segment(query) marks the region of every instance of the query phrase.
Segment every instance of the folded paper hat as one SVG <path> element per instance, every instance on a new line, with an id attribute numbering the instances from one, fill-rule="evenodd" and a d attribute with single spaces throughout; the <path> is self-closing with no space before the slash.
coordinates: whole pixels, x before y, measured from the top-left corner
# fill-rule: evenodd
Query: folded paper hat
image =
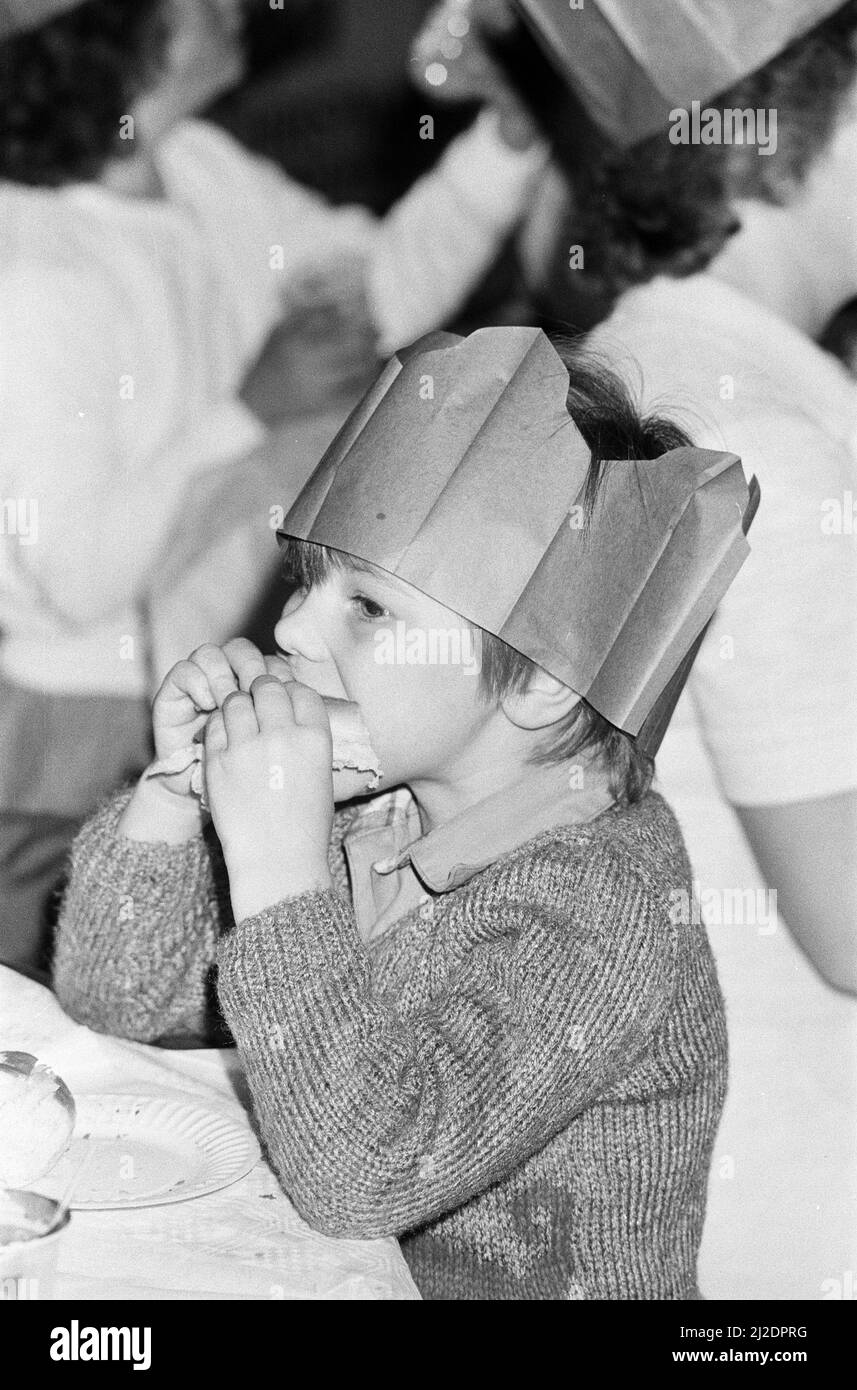
<path id="1" fill-rule="evenodd" d="M 37 28 L 64 13 L 80 6 L 83 0 L 0 0 L 0 41 L 18 33 Z"/>
<path id="2" fill-rule="evenodd" d="M 651 752 L 658 745 L 704 628 L 748 553 L 745 533 L 759 492 L 754 480 L 749 489 L 736 455 L 690 448 L 675 449 L 653 460 L 608 463 L 589 520 L 585 523 L 584 500 L 591 453 L 566 408 L 569 373 L 548 338 L 538 328 L 484 328 L 465 338 L 438 333 L 393 358 L 346 422 L 289 512 L 277 534 L 333 547 L 388 571 L 502 640 L 572 688 L 615 725 L 638 737 Z"/>
<path id="3" fill-rule="evenodd" d="M 671 110 L 710 100 L 759 68 L 843 5 L 844 0 L 670 0 L 669 4 L 648 3 L 644 0 L 586 0 L 573 7 L 562 0 L 513 0 L 519 12 L 544 45 L 556 66 L 566 75 L 595 124 L 623 148 L 667 128 Z"/>

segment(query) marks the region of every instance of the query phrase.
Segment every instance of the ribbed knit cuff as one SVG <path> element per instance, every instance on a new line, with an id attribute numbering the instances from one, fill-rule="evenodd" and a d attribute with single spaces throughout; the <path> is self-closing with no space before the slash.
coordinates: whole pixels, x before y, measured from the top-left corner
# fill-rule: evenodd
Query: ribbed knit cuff
<path id="1" fill-rule="evenodd" d="M 99 1031 L 150 1041 L 170 1031 L 205 1032 L 207 1015 L 207 977 L 214 961 L 219 918 L 212 862 L 202 835 L 181 845 L 132 841 L 119 831 L 119 820 L 132 794 L 126 790 L 101 807 L 80 833 L 73 848 L 72 872 L 61 912 L 53 966 L 54 987 L 62 1006 L 74 1017 Z"/>
<path id="2" fill-rule="evenodd" d="M 178 845 L 161 842 L 145 842 L 126 837 L 119 829 L 119 822 L 133 794 L 133 788 L 126 788 L 100 807 L 80 831 L 72 847 L 73 874 L 78 883 L 92 882 L 117 894 L 143 898 L 155 886 L 160 897 L 169 897 L 178 893 L 190 899 L 207 892 L 212 884 L 211 860 L 204 836 L 200 835 Z"/>
<path id="3" fill-rule="evenodd" d="M 245 920 L 222 940 L 221 957 L 228 955 L 234 964 L 262 957 L 283 960 L 285 969 L 296 974 L 339 970 L 350 961 L 366 960 L 351 907 L 332 889 L 305 893 L 280 902 Z"/>
<path id="4" fill-rule="evenodd" d="M 349 904 L 330 890 L 306 893 L 283 901 L 246 920 L 220 940 L 218 951 L 218 992 L 231 1029 L 241 1045 L 257 1045 L 282 1008 L 288 1015 L 288 1028 L 303 1014 L 336 1027 L 360 1012 L 362 999 L 369 986 L 369 963 Z"/>

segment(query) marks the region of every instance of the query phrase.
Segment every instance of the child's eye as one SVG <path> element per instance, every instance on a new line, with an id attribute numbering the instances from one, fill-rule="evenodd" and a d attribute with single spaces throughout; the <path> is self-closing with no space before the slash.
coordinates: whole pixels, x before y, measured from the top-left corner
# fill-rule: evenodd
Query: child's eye
<path id="1" fill-rule="evenodd" d="M 389 610 L 370 598 L 362 594 L 354 594 L 351 601 L 357 609 L 359 616 L 365 621 L 376 621 L 382 618 L 389 617 Z"/>

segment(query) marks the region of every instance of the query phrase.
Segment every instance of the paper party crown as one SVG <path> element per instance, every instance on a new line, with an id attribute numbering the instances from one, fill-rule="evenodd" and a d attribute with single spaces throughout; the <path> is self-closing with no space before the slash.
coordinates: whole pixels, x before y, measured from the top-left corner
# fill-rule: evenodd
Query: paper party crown
<path id="1" fill-rule="evenodd" d="M 0 0 L 0 41 L 18 33 L 33 29 L 80 5 L 83 0 Z"/>
<path id="2" fill-rule="evenodd" d="M 673 709 L 703 630 L 748 553 L 745 534 L 759 492 L 754 479 L 749 490 L 736 455 L 683 447 L 651 459 L 608 463 L 588 522 L 584 503 L 591 453 L 566 407 L 569 373 L 549 339 L 538 328 L 484 328 L 465 338 L 438 333 L 391 359 L 342 428 L 284 520 L 278 539 L 293 537 L 346 552 L 404 580 L 464 618 L 499 637 L 580 694 L 600 713 L 654 751 Z"/>
<path id="3" fill-rule="evenodd" d="M 671 109 L 689 109 L 692 101 L 707 102 L 756 70 L 843 5 L 844 0 L 668 0 L 582 0 L 577 4 L 559 0 L 513 0 L 517 9 L 547 49 L 549 56 L 570 82 L 596 125 L 621 146 L 629 146 L 667 127 Z"/>

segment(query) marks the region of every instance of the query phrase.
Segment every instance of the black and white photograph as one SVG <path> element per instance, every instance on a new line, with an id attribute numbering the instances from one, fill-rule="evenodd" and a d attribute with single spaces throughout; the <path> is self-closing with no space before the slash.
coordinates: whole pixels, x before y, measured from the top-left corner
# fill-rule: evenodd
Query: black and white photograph
<path id="1" fill-rule="evenodd" d="M 640 1369 L 692 1362 L 815 1363 L 812 1304 L 857 1301 L 857 0 L 0 0 L 0 1290 L 23 1369 L 108 1360 L 159 1375 L 170 1370 L 165 1317 L 203 1330 L 208 1303 L 240 1304 L 234 1335 L 251 1358 L 250 1305 L 279 1306 L 275 1327 L 296 1328 L 285 1302 L 583 1302 L 618 1306 L 561 1315 L 574 1338 L 611 1337 Z M 662 1342 L 633 1348 L 634 1303 L 646 1303 Z"/>

